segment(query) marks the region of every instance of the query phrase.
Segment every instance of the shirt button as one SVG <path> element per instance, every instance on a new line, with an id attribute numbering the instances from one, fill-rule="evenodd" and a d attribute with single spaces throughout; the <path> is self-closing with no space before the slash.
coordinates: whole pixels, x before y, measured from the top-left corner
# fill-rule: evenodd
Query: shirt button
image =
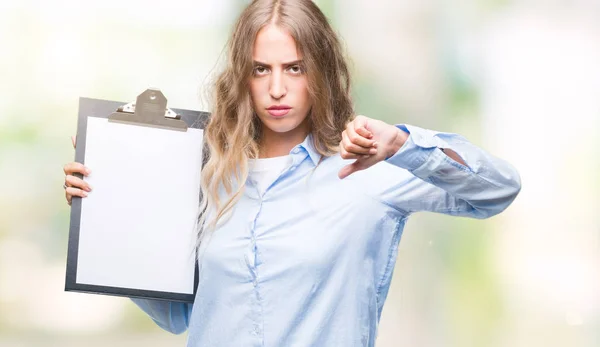
<path id="1" fill-rule="evenodd" d="M 300 149 L 298 148 L 294 148 L 292 152 L 295 154 L 299 153 L 300 151 Z"/>

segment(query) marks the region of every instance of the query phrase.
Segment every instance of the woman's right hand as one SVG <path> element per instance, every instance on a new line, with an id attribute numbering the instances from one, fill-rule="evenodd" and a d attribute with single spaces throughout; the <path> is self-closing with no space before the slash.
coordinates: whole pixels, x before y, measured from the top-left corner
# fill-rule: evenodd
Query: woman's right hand
<path id="1" fill-rule="evenodd" d="M 84 176 L 88 176 L 91 171 L 86 167 L 82 164 L 77 162 L 72 162 L 64 165 L 65 181 L 64 186 L 65 190 L 65 194 L 68 205 L 71 205 L 73 196 L 77 196 L 83 198 L 88 196 L 88 194 L 91 190 L 91 186 L 86 182 L 78 177 L 74 176 L 75 173 L 78 173 Z M 72 139 L 73 146 L 75 149 L 76 141 L 75 135 Z"/>

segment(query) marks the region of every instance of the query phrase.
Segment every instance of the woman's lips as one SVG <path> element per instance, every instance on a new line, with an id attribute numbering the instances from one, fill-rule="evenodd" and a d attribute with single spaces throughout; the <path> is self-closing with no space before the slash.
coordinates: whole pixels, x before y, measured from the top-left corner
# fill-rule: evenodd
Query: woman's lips
<path id="1" fill-rule="evenodd" d="M 276 117 L 282 117 L 286 115 L 291 109 L 292 108 L 286 107 L 284 108 L 271 108 L 267 109 L 268 112 L 271 116 Z"/>

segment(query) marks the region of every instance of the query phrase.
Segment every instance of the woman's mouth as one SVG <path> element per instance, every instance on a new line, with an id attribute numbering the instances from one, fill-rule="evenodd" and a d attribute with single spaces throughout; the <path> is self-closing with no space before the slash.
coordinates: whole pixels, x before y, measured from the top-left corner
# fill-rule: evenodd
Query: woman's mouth
<path id="1" fill-rule="evenodd" d="M 291 109 L 292 108 L 286 105 L 278 105 L 276 106 L 272 106 L 266 109 L 271 116 L 276 117 L 282 117 L 286 115 Z"/>

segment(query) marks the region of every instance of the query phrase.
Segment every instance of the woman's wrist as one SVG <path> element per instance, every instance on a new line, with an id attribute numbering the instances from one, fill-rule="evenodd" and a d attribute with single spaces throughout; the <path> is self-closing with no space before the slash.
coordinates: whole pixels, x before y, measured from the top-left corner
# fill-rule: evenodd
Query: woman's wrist
<path id="1" fill-rule="evenodd" d="M 404 144 L 408 138 L 409 134 L 402 130 L 394 126 L 392 127 L 396 130 L 396 135 L 391 144 L 387 153 L 386 158 L 389 158 L 399 151 L 400 149 Z"/>

